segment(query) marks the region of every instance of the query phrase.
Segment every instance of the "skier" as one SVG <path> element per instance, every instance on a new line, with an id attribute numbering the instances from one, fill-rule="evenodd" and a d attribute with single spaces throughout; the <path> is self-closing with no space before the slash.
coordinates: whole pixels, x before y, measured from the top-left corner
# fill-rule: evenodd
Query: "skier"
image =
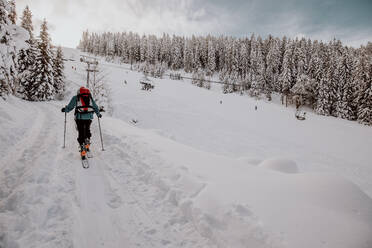
<path id="1" fill-rule="evenodd" d="M 62 108 L 61 111 L 67 113 L 75 108 L 75 118 L 76 124 L 78 131 L 78 136 L 77 140 L 80 146 L 80 151 L 82 160 L 85 160 L 90 148 L 90 136 L 91 138 L 90 126 L 92 122 L 93 117 L 93 113 L 96 113 L 97 117 L 100 118 L 103 116 L 100 113 L 99 109 L 91 95 L 89 88 L 82 87 L 77 91 L 77 95 L 72 97 L 68 105 Z"/>

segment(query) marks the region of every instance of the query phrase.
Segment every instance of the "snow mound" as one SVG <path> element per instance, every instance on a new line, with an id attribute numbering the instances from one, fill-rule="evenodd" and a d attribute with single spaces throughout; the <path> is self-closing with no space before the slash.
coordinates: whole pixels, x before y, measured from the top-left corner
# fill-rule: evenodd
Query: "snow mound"
<path id="1" fill-rule="evenodd" d="M 251 168 L 249 172 L 235 177 L 233 183 L 225 184 L 210 183 L 193 203 L 194 222 L 200 224 L 200 229 L 204 230 L 205 236 L 219 244 L 226 244 L 221 247 L 246 247 L 247 243 L 253 247 L 299 247 L 303 248 L 320 247 L 326 244 L 330 247 L 346 248 L 351 247 L 372 247 L 372 200 L 354 184 L 340 177 L 326 174 L 312 173 L 297 174 L 291 175 L 284 173 L 279 173 Z"/>
<path id="2" fill-rule="evenodd" d="M 243 157 L 239 158 L 239 160 L 247 164 L 256 166 L 260 164 L 262 161 L 263 160 L 252 157 Z"/>
<path id="3" fill-rule="evenodd" d="M 291 160 L 287 159 L 267 159 L 269 160 L 265 160 L 259 164 L 260 167 L 277 171 L 284 173 L 298 173 L 298 168 L 295 162 Z"/>

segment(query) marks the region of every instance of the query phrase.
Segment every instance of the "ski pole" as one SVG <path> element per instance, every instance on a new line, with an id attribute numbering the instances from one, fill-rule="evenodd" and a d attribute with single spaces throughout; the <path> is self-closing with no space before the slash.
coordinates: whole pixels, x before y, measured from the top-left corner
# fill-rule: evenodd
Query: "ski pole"
<path id="1" fill-rule="evenodd" d="M 99 126 L 100 136 L 102 148 L 102 151 L 105 151 L 104 148 L 103 144 L 103 140 L 102 135 L 100 122 L 100 118 L 98 118 L 98 122 Z"/>
<path id="2" fill-rule="evenodd" d="M 63 148 L 65 148 L 65 142 L 66 128 L 66 120 L 67 114 L 65 110 L 65 116 L 64 129 L 64 143 Z"/>

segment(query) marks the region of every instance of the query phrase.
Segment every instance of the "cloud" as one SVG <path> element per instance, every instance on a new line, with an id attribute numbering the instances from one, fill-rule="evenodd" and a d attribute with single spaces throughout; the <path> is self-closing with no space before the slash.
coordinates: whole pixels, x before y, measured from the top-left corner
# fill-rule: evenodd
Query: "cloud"
<path id="1" fill-rule="evenodd" d="M 358 45 L 358 41 L 363 42 L 371 37 L 372 31 L 372 0 L 314 0 L 310 1 L 304 0 L 212 0 L 111 0 L 104 1 L 98 0 L 18 0 L 17 5 L 24 6 L 28 3 L 36 18 L 42 19 L 45 17 L 51 25 L 51 31 L 58 42 L 71 46 L 76 46 L 81 36 L 82 31 L 88 29 L 92 31 L 132 31 L 150 34 L 160 34 L 164 32 L 181 35 L 204 34 L 243 36 L 249 35 L 253 32 L 264 37 L 270 34 L 280 37 L 285 36 L 294 37 L 299 35 L 315 39 L 329 40 L 336 36 L 349 44 Z"/>

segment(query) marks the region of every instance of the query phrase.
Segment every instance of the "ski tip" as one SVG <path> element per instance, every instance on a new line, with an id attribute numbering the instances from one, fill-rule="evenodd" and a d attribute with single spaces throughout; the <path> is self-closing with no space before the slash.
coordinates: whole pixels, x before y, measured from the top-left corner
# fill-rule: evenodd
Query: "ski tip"
<path id="1" fill-rule="evenodd" d="M 88 169 L 89 167 L 89 165 L 88 160 L 82 160 L 82 166 L 84 169 Z"/>

